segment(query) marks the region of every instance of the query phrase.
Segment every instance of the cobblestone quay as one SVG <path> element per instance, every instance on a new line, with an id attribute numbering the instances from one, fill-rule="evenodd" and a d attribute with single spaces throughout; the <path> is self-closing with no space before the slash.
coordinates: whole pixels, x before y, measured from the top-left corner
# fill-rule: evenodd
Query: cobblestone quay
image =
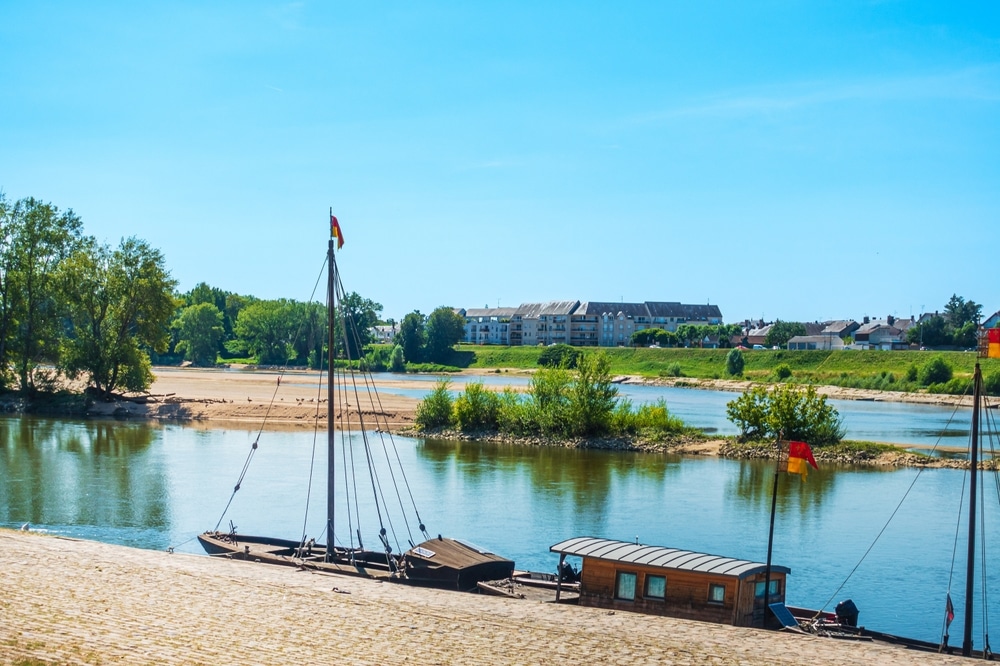
<path id="1" fill-rule="evenodd" d="M 911 652 L 886 646 L 847 642 L 571 606 L 536 603 L 410 587 L 192 555 L 143 550 L 0 529 L 0 660 L 5 664 L 44 663 L 77 664 L 301 664 L 329 663 L 374 664 L 692 664 L 772 665 L 777 664 L 878 664 L 897 665 L 971 663 L 961 658 Z"/>

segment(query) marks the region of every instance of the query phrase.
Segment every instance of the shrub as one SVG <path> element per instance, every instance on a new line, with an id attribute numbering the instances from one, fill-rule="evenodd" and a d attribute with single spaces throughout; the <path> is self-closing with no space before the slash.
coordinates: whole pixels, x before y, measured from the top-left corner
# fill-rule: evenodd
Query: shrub
<path id="1" fill-rule="evenodd" d="M 435 384 L 435 388 L 427 397 L 418 404 L 415 416 L 415 422 L 419 428 L 426 429 L 447 426 L 452 422 L 452 398 L 449 390 L 450 380 L 442 379 Z"/>
<path id="2" fill-rule="evenodd" d="M 396 373 L 405 371 L 405 360 L 403 350 L 400 345 L 395 345 L 392 349 L 389 365 L 389 370 Z"/>
<path id="3" fill-rule="evenodd" d="M 1000 396 L 1000 372 L 994 372 L 984 376 L 983 381 L 983 392 L 988 395 L 996 396 Z"/>
<path id="4" fill-rule="evenodd" d="M 769 390 L 760 385 L 749 388 L 741 397 L 727 403 L 727 417 L 740 428 L 742 440 L 778 437 L 805 441 L 815 446 L 835 444 L 843 438 L 845 432 L 839 412 L 827 402 L 826 396 L 817 395 L 815 387 L 809 386 L 804 389 L 786 385 Z"/>
<path id="5" fill-rule="evenodd" d="M 737 376 L 742 376 L 744 369 L 745 361 L 741 350 L 734 348 L 726 355 L 726 367 L 728 375 Z"/>
<path id="6" fill-rule="evenodd" d="M 578 436 L 584 435 L 603 434 L 609 431 L 612 413 L 616 405 L 618 390 L 611 380 L 609 361 L 605 353 L 599 353 L 579 357 L 576 375 L 571 384 L 569 393 L 568 412 L 571 434 Z"/>
<path id="7" fill-rule="evenodd" d="M 934 356 L 919 372 L 919 380 L 920 384 L 927 386 L 946 383 L 952 378 L 953 372 L 951 366 L 940 356 Z"/>
<path id="8" fill-rule="evenodd" d="M 907 369 L 905 379 L 909 382 L 916 382 L 918 379 L 918 369 L 915 364 L 911 364 Z"/>
<path id="9" fill-rule="evenodd" d="M 549 367 L 571 369 L 575 368 L 582 353 L 581 351 L 567 344 L 557 344 L 547 347 L 539 356 L 538 361 L 538 365 L 545 367 Z"/>
<path id="10" fill-rule="evenodd" d="M 676 377 L 683 377 L 684 375 L 682 371 L 681 366 L 677 361 L 669 365 L 666 371 L 669 376 Z"/>
<path id="11" fill-rule="evenodd" d="M 453 409 L 455 422 L 461 430 L 466 431 L 496 427 L 499 408 L 499 397 L 494 393 L 486 389 L 482 382 L 468 383 L 464 391 L 454 402 Z"/>
<path id="12" fill-rule="evenodd" d="M 780 381 L 790 378 L 792 375 L 792 371 L 790 367 L 786 364 L 781 364 L 774 368 L 775 377 Z"/>

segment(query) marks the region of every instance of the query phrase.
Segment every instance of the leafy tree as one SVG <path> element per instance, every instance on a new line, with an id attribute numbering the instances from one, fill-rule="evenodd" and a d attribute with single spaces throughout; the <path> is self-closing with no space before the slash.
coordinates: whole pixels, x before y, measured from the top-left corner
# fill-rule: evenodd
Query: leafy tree
<path id="1" fill-rule="evenodd" d="M 16 362 L 21 392 L 26 392 L 32 388 L 33 370 L 39 363 L 56 361 L 63 331 L 58 309 L 56 276 L 61 263 L 80 246 L 82 225 L 79 218 L 70 210 L 61 214 L 55 206 L 28 197 L 10 204 L 0 192 L 0 367 L 6 369 L 11 359 Z"/>
<path id="2" fill-rule="evenodd" d="M 234 331 L 237 336 L 244 341 L 251 354 L 257 356 L 259 364 L 284 365 L 293 354 L 292 342 L 297 330 L 296 303 L 286 299 L 279 300 L 255 301 L 241 310 L 236 322 Z"/>
<path id="3" fill-rule="evenodd" d="M 121 241 L 118 249 L 97 245 L 91 238 L 67 259 L 60 270 L 59 281 L 69 331 L 63 343 L 60 367 L 70 379 L 85 375 L 95 391 L 105 396 L 117 389 L 132 391 L 147 390 L 153 379 L 148 355 L 143 348 L 165 351 L 169 337 L 166 325 L 176 307 L 172 293 L 176 284 L 165 268 L 162 254 L 143 241 L 132 237 Z"/>
<path id="4" fill-rule="evenodd" d="M 567 344 L 557 344 L 545 348 L 539 356 L 537 363 L 541 366 L 546 367 L 555 367 L 567 369 L 572 369 L 576 367 L 579 359 L 583 354 L 580 350 Z"/>
<path id="5" fill-rule="evenodd" d="M 742 376 L 744 370 L 745 362 L 742 352 L 738 349 L 734 348 L 726 355 L 726 366 L 728 374 L 734 376 Z"/>
<path id="6" fill-rule="evenodd" d="M 383 308 L 382 305 L 370 299 L 363 298 L 356 292 L 351 292 L 345 296 L 340 305 L 340 309 L 343 314 L 346 333 L 345 337 L 347 342 L 346 353 L 348 358 L 355 359 L 360 357 L 365 346 L 370 345 L 373 339 L 372 328 L 377 325 Z"/>
<path id="7" fill-rule="evenodd" d="M 581 436 L 604 434 L 610 430 L 611 417 L 615 409 L 618 393 L 617 387 L 613 384 L 610 372 L 610 363 L 605 353 L 582 355 L 578 360 L 576 373 L 569 390 L 568 416 L 572 435 Z"/>
<path id="8" fill-rule="evenodd" d="M 784 322 L 778 319 L 770 328 L 765 338 L 765 345 L 769 347 L 776 346 L 780 348 L 785 348 L 789 340 L 793 337 L 806 335 L 807 331 L 803 324 L 795 322 Z"/>
<path id="9" fill-rule="evenodd" d="M 426 357 L 435 363 L 445 363 L 454 346 L 464 337 L 465 319 L 451 308 L 442 306 L 435 309 L 428 318 L 426 326 Z"/>
<path id="10" fill-rule="evenodd" d="M 938 315 L 927 318 L 916 326 L 910 327 L 907 332 L 907 341 L 911 344 L 921 344 L 925 346 L 937 346 L 951 344 L 951 335 L 946 329 L 946 322 L 944 318 Z"/>
<path id="11" fill-rule="evenodd" d="M 176 347 L 177 351 L 185 354 L 185 359 L 199 366 L 210 366 L 215 364 L 217 354 L 224 332 L 222 312 L 211 301 L 203 301 L 183 309 L 180 315 L 172 326 L 177 332 L 179 341 Z"/>
<path id="12" fill-rule="evenodd" d="M 834 444 L 842 439 L 845 431 L 839 413 L 827 401 L 826 396 L 817 395 L 815 387 L 800 388 L 790 385 L 778 386 L 770 390 L 763 386 L 758 385 L 750 388 L 737 399 L 727 403 L 727 418 L 739 427 L 743 440 L 759 440 L 780 436 L 784 439 L 805 441 L 815 446 Z"/>
<path id="13" fill-rule="evenodd" d="M 569 391 L 571 380 L 569 371 L 561 368 L 542 368 L 533 374 L 529 388 L 529 408 L 526 420 L 534 423 L 536 429 L 544 434 L 566 434 L 569 417 Z"/>
<path id="14" fill-rule="evenodd" d="M 425 318 L 418 310 L 404 316 L 399 326 L 399 331 L 396 337 L 396 341 L 402 348 L 405 362 L 418 363 L 423 360 L 423 352 L 426 340 L 425 323 Z"/>
<path id="15" fill-rule="evenodd" d="M 945 319 L 949 327 L 954 331 L 959 330 L 967 324 L 971 324 L 975 325 L 981 317 L 982 307 L 971 300 L 967 301 L 963 298 L 953 294 L 945 306 Z"/>
<path id="16" fill-rule="evenodd" d="M 405 358 L 402 346 L 397 344 L 393 346 L 390 358 L 389 369 L 392 372 L 405 372 Z"/>

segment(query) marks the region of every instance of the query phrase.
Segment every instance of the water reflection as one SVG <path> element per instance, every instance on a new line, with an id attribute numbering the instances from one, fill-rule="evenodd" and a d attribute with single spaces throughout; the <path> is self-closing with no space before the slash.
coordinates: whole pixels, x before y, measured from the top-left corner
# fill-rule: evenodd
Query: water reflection
<path id="1" fill-rule="evenodd" d="M 162 471 L 150 449 L 157 438 L 157 432 L 147 424 L 124 424 L 100 421 L 60 421 L 55 419 L 3 418 L 0 422 L 0 455 L 3 461 L 4 483 L 0 485 L 0 515 L 35 524 L 74 526 L 122 525 L 160 531 L 167 526 L 169 512 Z"/>

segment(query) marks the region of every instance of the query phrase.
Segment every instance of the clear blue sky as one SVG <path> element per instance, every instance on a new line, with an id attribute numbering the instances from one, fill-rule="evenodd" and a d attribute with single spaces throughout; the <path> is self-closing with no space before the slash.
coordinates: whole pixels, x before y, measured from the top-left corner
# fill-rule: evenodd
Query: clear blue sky
<path id="1" fill-rule="evenodd" d="M 549 300 L 665 300 L 718 304 L 728 322 L 757 317 L 797 320 L 900 316 L 941 308 L 953 292 L 982 304 L 986 315 L 1000 308 L 1000 5 L 992 2 L 502 2 L 40 2 L 4 2 L 0 31 L 0 188 L 10 200 L 33 195 L 81 215 L 86 233 L 112 244 L 134 234 L 161 250 L 182 292 L 200 282 L 260 298 L 308 298 L 323 263 L 331 205 L 347 237 L 340 261 L 346 287 L 383 304 L 386 318 L 445 305 L 470 308 Z"/>

